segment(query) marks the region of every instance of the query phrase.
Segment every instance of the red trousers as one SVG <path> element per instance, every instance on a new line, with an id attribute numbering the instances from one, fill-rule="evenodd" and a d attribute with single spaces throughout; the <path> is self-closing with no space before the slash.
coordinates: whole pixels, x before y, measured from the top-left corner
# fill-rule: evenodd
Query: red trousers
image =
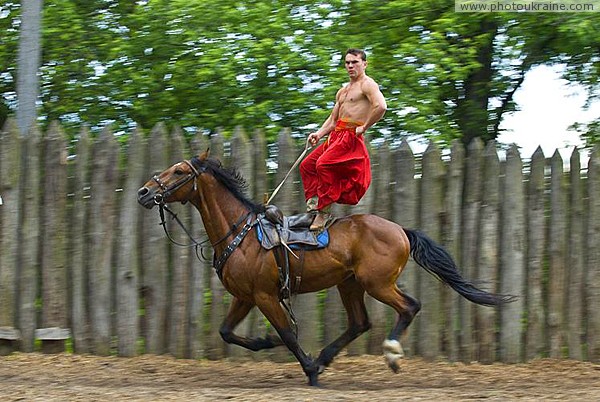
<path id="1" fill-rule="evenodd" d="M 318 202 L 317 209 L 321 209 L 333 203 L 347 204 L 354 205 L 358 203 L 370 185 L 371 179 L 370 161 L 367 149 L 362 135 L 358 136 L 354 133 L 357 123 L 339 120 L 326 141 L 313 150 L 300 164 L 300 172 L 304 188 L 306 200 L 318 195 Z"/>

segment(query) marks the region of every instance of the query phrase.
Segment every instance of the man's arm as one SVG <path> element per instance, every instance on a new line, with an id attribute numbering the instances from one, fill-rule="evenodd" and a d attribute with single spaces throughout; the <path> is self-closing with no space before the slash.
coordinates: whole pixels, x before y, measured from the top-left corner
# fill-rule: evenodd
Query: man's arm
<path id="1" fill-rule="evenodd" d="M 364 133 L 369 128 L 381 119 L 384 115 L 387 109 L 387 105 L 385 99 L 378 86 L 373 80 L 368 80 L 362 87 L 363 92 L 369 101 L 370 105 L 370 111 L 364 124 L 356 128 L 356 134 L 359 135 Z"/>
<path id="2" fill-rule="evenodd" d="M 336 102 L 333 109 L 331 113 L 318 131 L 312 133 L 308 135 L 308 140 L 313 147 L 320 139 L 334 130 L 336 122 L 337 122 L 339 113 L 339 104 L 338 99 L 340 94 L 340 90 L 336 95 Z"/>

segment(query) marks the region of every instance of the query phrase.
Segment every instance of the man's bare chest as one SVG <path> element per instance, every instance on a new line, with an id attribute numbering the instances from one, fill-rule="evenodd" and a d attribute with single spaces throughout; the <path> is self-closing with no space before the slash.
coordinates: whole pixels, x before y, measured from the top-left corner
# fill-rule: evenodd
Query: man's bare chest
<path id="1" fill-rule="evenodd" d="M 343 91 L 341 95 L 341 99 L 340 104 L 351 104 L 365 101 L 367 99 L 359 86 L 353 87 L 352 85 L 348 85 Z"/>

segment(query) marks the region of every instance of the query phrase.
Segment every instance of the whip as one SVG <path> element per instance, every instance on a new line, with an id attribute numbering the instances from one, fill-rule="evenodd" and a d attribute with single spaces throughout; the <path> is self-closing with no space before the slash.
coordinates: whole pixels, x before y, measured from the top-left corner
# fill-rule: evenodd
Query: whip
<path id="1" fill-rule="evenodd" d="M 272 200 L 281 188 L 289 176 L 290 174 L 297 166 L 304 157 L 308 151 L 312 147 L 307 138 L 306 144 L 304 150 L 294 163 L 281 182 L 277 187 L 269 198 L 266 203 L 268 206 Z"/>

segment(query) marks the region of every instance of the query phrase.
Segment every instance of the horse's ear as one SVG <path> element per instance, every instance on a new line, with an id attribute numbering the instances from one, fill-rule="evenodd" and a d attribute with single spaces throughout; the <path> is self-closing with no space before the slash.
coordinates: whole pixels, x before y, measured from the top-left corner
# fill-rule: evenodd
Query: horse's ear
<path id="1" fill-rule="evenodd" d="M 202 161 L 206 160 L 209 157 L 210 149 L 211 148 L 207 148 L 207 150 L 199 155 L 198 158 Z"/>

